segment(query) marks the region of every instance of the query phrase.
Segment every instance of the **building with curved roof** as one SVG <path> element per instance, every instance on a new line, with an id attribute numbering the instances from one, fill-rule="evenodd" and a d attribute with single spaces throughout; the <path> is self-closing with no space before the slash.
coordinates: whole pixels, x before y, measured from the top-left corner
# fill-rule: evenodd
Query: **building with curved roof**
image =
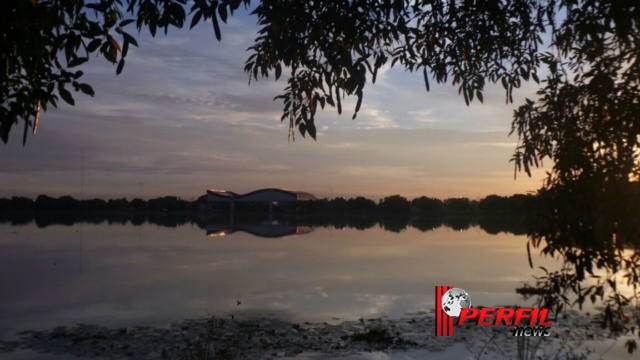
<path id="1" fill-rule="evenodd" d="M 225 190 L 207 189 L 207 203 L 225 202 L 230 204 L 230 210 L 233 210 L 233 206 L 234 202 L 265 202 L 269 203 L 269 211 L 271 212 L 273 203 L 315 200 L 315 196 L 309 193 L 300 191 L 284 189 L 270 188 L 256 190 L 245 194 L 240 194 Z"/>

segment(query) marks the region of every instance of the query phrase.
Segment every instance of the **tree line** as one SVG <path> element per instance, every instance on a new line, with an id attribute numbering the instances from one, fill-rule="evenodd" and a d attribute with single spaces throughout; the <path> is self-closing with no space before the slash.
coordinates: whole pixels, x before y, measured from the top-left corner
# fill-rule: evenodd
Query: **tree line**
<path id="1" fill-rule="evenodd" d="M 274 205 L 275 212 L 292 212 L 316 214 L 333 213 L 382 214 L 401 214 L 412 213 L 435 214 L 474 214 L 481 213 L 526 215 L 536 196 L 517 194 L 510 196 L 490 195 L 477 201 L 465 197 L 441 199 L 423 196 L 410 200 L 400 195 L 387 196 L 376 201 L 363 197 L 348 198 L 340 197 L 329 199 L 325 198 L 309 201 L 302 201 L 289 204 L 283 203 Z M 81 200 L 68 196 L 54 197 L 39 195 L 35 200 L 25 197 L 0 198 L 0 212 L 6 213 L 21 212 L 100 212 L 117 213 L 121 212 L 144 213 L 186 213 L 207 211 L 206 195 L 189 200 L 174 196 L 166 196 L 145 200 L 138 198 L 130 200 L 124 198 L 104 200 L 99 198 Z M 256 212 L 267 211 L 267 203 L 236 203 L 235 212 Z"/>

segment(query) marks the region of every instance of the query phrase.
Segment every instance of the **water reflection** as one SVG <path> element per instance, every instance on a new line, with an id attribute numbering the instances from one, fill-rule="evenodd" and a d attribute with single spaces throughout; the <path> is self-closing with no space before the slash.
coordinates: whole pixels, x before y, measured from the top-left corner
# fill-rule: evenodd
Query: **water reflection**
<path id="1" fill-rule="evenodd" d="M 495 236 L 482 231 L 480 219 L 467 220 L 402 218 L 381 219 L 363 218 L 284 218 L 265 225 L 265 219 L 258 216 L 246 218 L 238 216 L 230 229 L 230 219 L 149 217 L 126 222 L 94 217 L 85 221 L 82 230 L 76 217 L 39 219 L 21 226 L 0 225 L 0 273 L 12 275 L 0 278 L 0 337 L 20 330 L 86 323 L 113 326 L 155 325 L 213 314 L 241 317 L 253 314 L 271 315 L 294 321 L 334 321 L 385 316 L 400 317 L 406 312 L 429 311 L 433 306 L 433 287 L 443 283 L 455 284 L 474 294 L 474 303 L 487 305 L 522 302 L 513 289 L 531 275 L 523 249 L 527 239 L 505 228 Z M 274 235 L 278 228 L 305 234 L 298 237 L 283 237 L 265 241 L 257 235 Z M 232 234 L 207 242 L 206 233 L 234 230 Z M 268 228 L 268 232 L 256 230 L 256 224 Z"/>
<path id="2" fill-rule="evenodd" d="M 271 238 L 279 238 L 283 237 L 307 234 L 313 231 L 314 227 L 285 225 L 275 223 L 267 223 L 263 224 L 207 224 L 207 228 L 206 233 L 208 237 L 217 237 L 232 234 L 238 231 L 242 231 L 258 237 Z"/>
<path id="3" fill-rule="evenodd" d="M 491 235 L 502 233 L 525 236 L 528 224 L 527 218 L 521 217 L 463 216 L 433 217 L 411 216 L 311 216 L 251 214 L 237 214 L 232 217 L 221 215 L 201 215 L 185 214 L 181 215 L 109 213 L 19 213 L 17 214 L 0 214 L 0 222 L 14 226 L 34 224 L 40 229 L 55 225 L 73 226 L 82 223 L 92 224 L 127 225 L 139 226 L 147 224 L 171 228 L 186 225 L 194 225 L 206 231 L 210 235 L 243 231 L 259 237 L 277 237 L 307 233 L 318 227 L 340 229 L 368 230 L 378 227 L 390 232 L 399 233 L 411 227 L 422 232 L 433 231 L 442 227 L 458 231 L 466 231 L 476 226 Z"/>

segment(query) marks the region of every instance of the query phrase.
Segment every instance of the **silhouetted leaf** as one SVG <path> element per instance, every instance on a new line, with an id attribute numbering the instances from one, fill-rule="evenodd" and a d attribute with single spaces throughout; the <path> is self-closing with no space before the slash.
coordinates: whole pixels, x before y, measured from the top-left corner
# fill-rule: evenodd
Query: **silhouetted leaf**
<path id="1" fill-rule="evenodd" d="M 119 43 L 117 42 L 115 38 L 111 37 L 109 37 L 109 40 L 112 47 L 119 51 L 121 50 Z"/>
<path id="2" fill-rule="evenodd" d="M 138 47 L 138 44 L 135 38 L 129 34 L 125 32 L 122 32 L 122 35 L 124 39 L 133 45 L 137 47 Z"/>
<path id="3" fill-rule="evenodd" d="M 203 14 L 203 11 L 202 10 L 198 10 L 194 15 L 191 22 L 190 29 L 191 29 L 198 24 L 198 23 L 201 19 Z"/>
<path id="4" fill-rule="evenodd" d="M 530 74 L 532 75 L 531 76 L 535 82 L 539 84 L 540 82 L 538 77 L 536 73 L 534 72 Z"/>
<path id="5" fill-rule="evenodd" d="M 123 58 L 121 58 L 118 65 L 116 70 L 116 74 L 119 75 L 122 71 L 125 63 L 125 59 Z"/>
<path id="6" fill-rule="evenodd" d="M 632 353 L 637 350 L 637 344 L 635 340 L 631 339 L 630 339 L 625 342 L 625 347 L 630 355 Z"/>
<path id="7" fill-rule="evenodd" d="M 275 67 L 275 79 L 278 80 L 281 75 L 282 70 L 281 65 L 280 63 L 277 63 Z"/>
<path id="8" fill-rule="evenodd" d="M 60 95 L 64 101 L 71 105 L 75 105 L 75 102 L 70 92 L 65 89 L 61 87 L 59 87 L 58 90 Z"/>
<path id="9" fill-rule="evenodd" d="M 88 58 L 86 57 L 78 57 L 74 59 L 73 59 L 68 63 L 68 67 L 71 68 L 78 66 L 88 61 Z"/>
<path id="10" fill-rule="evenodd" d="M 423 76 L 425 84 L 426 90 L 429 91 L 430 89 L 428 78 L 427 69 L 425 66 L 423 69 Z"/>
<path id="11" fill-rule="evenodd" d="M 122 20 L 124 21 L 120 22 L 119 27 L 124 27 L 129 24 L 133 23 L 136 20 L 130 19 L 126 19 L 128 20 Z"/>
<path id="12" fill-rule="evenodd" d="M 357 94 L 357 101 L 354 116 L 353 114 L 352 120 L 355 119 L 357 114 L 360 109 L 362 103 L 363 95 L 362 91 L 360 90 L 358 90 L 356 96 Z"/>
<path id="13" fill-rule="evenodd" d="M 306 124 L 303 122 L 301 122 L 298 126 L 300 132 L 303 137 L 305 137 L 306 131 Z"/>
<path id="14" fill-rule="evenodd" d="M 101 39 L 93 39 L 87 46 L 87 51 L 92 52 L 93 52 L 101 45 L 102 41 Z"/>
<path id="15" fill-rule="evenodd" d="M 226 6 L 225 6 L 221 4 L 221 5 L 218 6 L 218 11 L 221 19 L 225 24 L 227 20 L 227 11 Z"/>
<path id="16" fill-rule="evenodd" d="M 79 87 L 82 92 L 93 97 L 95 95 L 94 91 L 90 85 L 86 84 L 80 84 Z"/>
<path id="17" fill-rule="evenodd" d="M 306 129 L 309 135 L 315 140 L 316 140 L 316 128 L 314 122 L 307 122 L 306 125 Z"/>
<path id="18" fill-rule="evenodd" d="M 217 18 L 215 14 L 212 17 L 213 26 L 215 34 L 216 39 L 219 41 L 221 40 L 221 34 Z"/>
<path id="19" fill-rule="evenodd" d="M 129 45 L 129 41 L 128 41 L 125 39 L 123 43 L 122 51 L 121 54 L 122 58 L 126 57 L 128 53 Z"/>

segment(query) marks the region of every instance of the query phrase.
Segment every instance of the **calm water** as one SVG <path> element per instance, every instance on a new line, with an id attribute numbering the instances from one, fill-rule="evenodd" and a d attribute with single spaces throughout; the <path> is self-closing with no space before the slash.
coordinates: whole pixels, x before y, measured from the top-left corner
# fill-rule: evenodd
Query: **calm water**
<path id="1" fill-rule="evenodd" d="M 15 227 L 5 223 L 0 226 L 0 337 L 6 337 L 20 330 L 49 328 L 80 323 L 114 326 L 157 325 L 210 315 L 231 316 L 271 315 L 294 321 L 335 321 L 388 316 L 394 318 L 409 312 L 430 311 L 434 306 L 434 285 L 453 285 L 463 288 L 471 294 L 473 305 L 524 304 L 514 289 L 533 274 L 526 257 L 526 237 L 507 233 L 491 235 L 475 225 L 461 232 L 445 225 L 425 232 L 411 227 L 390 232 L 377 225 L 364 230 L 328 227 L 246 226 L 230 227 L 214 223 L 199 226 L 188 224 L 171 228 L 147 224 L 141 226 L 98 224 L 53 225 L 40 228 L 33 223 Z M 536 265 L 548 265 L 550 259 L 536 259 Z"/>

